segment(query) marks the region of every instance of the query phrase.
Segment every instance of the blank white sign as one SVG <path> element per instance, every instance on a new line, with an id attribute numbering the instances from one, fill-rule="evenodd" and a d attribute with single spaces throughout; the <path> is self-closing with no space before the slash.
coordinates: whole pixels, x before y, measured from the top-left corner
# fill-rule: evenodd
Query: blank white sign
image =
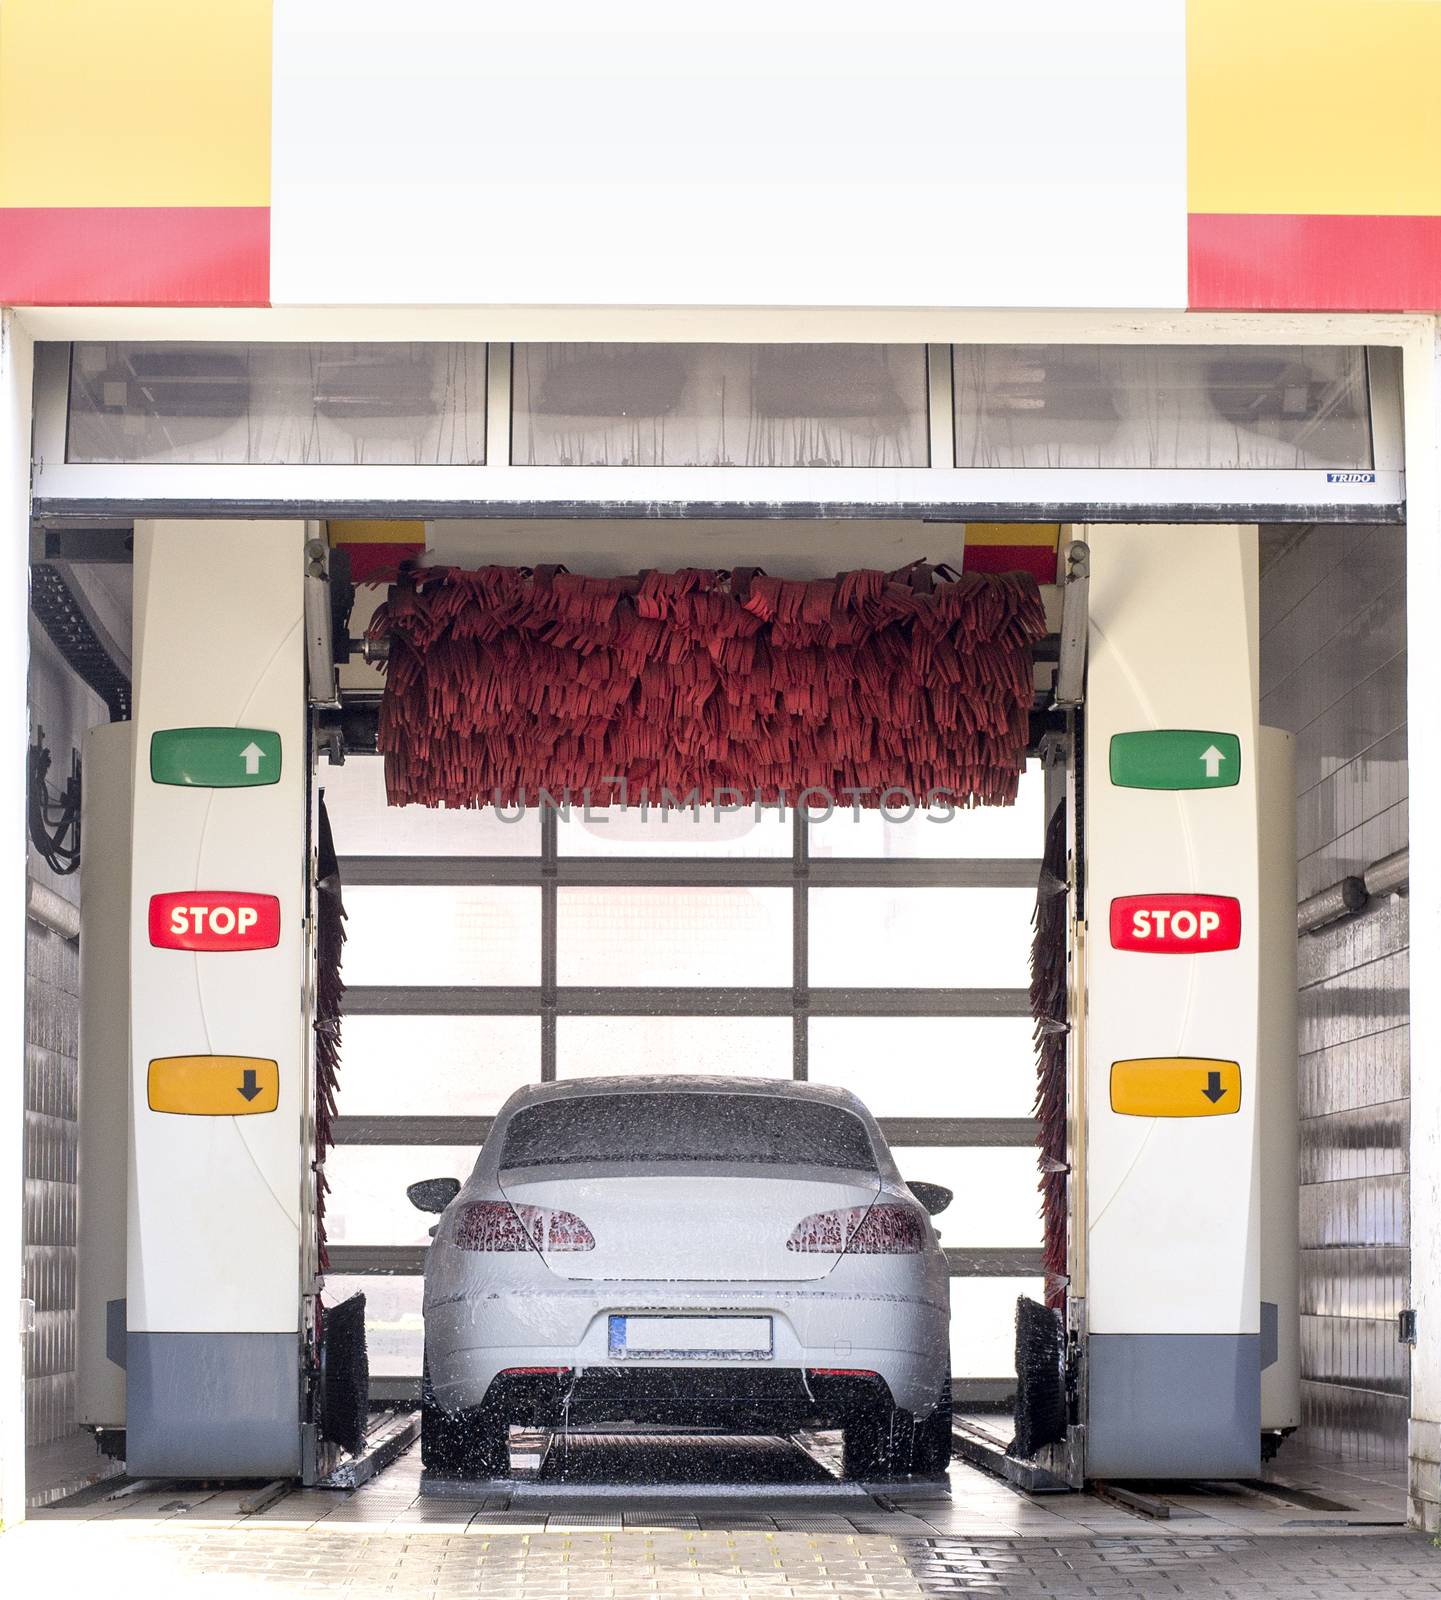
<path id="1" fill-rule="evenodd" d="M 881 7 L 854 0 L 735 0 L 721 8 L 675 5 L 672 0 L 555 0 L 543 7 L 478 5 L 472 0 L 278 0 L 275 12 L 271 292 L 275 304 L 1089 307 L 1184 307 L 1186 284 L 1184 0 L 1008 0 L 898 0 Z"/>

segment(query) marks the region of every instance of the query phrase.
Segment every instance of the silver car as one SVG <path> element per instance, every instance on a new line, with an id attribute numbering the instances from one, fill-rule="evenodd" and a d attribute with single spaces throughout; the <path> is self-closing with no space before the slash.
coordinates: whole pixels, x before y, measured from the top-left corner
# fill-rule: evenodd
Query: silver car
<path id="1" fill-rule="evenodd" d="M 841 1428 L 845 1475 L 864 1479 L 943 1473 L 951 1456 L 948 1268 L 929 1217 L 952 1199 L 948 1189 L 902 1180 L 875 1119 L 848 1091 L 797 1082 L 725 1077 L 612 1077 L 526 1087 L 505 1102 L 468 1180 L 430 1179 L 409 1187 L 412 1203 L 441 1214 L 426 1264 L 422 1455 L 426 1468 L 440 1475 L 495 1478 L 508 1472 L 508 1429 L 673 1424 L 756 1433 Z"/>

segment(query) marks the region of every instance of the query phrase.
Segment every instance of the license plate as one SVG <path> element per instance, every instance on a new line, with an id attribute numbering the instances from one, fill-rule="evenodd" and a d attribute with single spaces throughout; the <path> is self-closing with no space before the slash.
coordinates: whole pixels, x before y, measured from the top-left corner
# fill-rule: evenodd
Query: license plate
<path id="1" fill-rule="evenodd" d="M 609 1319 L 608 1349 L 611 1359 L 720 1358 L 768 1359 L 774 1354 L 771 1317 L 640 1316 L 612 1315 Z"/>

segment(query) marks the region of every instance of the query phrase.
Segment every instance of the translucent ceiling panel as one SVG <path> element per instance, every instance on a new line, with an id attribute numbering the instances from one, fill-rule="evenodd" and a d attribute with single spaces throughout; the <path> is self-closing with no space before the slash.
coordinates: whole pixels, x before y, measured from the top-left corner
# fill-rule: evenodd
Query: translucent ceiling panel
<path id="1" fill-rule="evenodd" d="M 341 1115 L 493 1115 L 516 1088 L 540 1079 L 540 1021 L 538 1016 L 405 1016 L 360 1013 L 344 1017 L 342 1032 L 342 1063 L 339 1077 L 338 1110 Z"/>
<path id="2" fill-rule="evenodd" d="M 346 889 L 347 935 L 342 971 L 349 986 L 535 985 L 540 982 L 541 906 L 538 887 L 357 886 Z"/>
<path id="3" fill-rule="evenodd" d="M 512 461 L 518 465 L 604 466 L 919 467 L 929 465 L 927 357 L 923 346 L 874 345 L 608 344 L 532 344 L 514 346 Z"/>
<path id="4" fill-rule="evenodd" d="M 1028 988 L 1033 890 L 1002 888 L 864 888 L 811 888 L 809 895 L 810 983 L 816 987 Z"/>
<path id="5" fill-rule="evenodd" d="M 704 888 L 560 888 L 558 892 L 557 981 L 564 985 L 786 986 L 791 983 L 792 895 L 788 889 Z"/>
<path id="6" fill-rule="evenodd" d="M 557 1073 L 560 1078 L 659 1073 L 790 1077 L 793 1063 L 793 1026 L 789 1017 L 605 1017 L 561 1016 L 557 1020 Z"/>
<path id="7" fill-rule="evenodd" d="M 886 1117 L 1029 1117 L 1037 1090 L 1030 1018 L 957 1018 L 931 1017 L 835 1018 L 812 1017 L 808 1023 L 810 1080 L 846 1088 L 858 1095 L 875 1115 Z"/>
<path id="8" fill-rule="evenodd" d="M 1022 776 L 1014 805 L 960 809 L 950 806 L 915 809 L 897 791 L 896 804 L 885 809 L 862 809 L 841 805 L 828 818 L 818 811 L 811 814 L 808 849 L 813 859 L 843 858 L 952 859 L 977 858 L 1039 858 L 1044 848 L 1044 777 L 1038 762 L 1031 762 Z"/>
<path id="9" fill-rule="evenodd" d="M 80 343 L 72 348 L 66 460 L 77 463 L 422 465 L 481 464 L 485 458 L 486 351 L 483 344 Z"/>
<path id="10" fill-rule="evenodd" d="M 563 856 L 706 856 L 742 858 L 789 856 L 793 846 L 791 819 L 777 808 L 748 806 L 737 810 L 632 805 L 591 809 L 573 807 L 569 818 L 558 821 L 558 852 Z"/>
<path id="11" fill-rule="evenodd" d="M 540 813 L 537 807 L 500 811 L 493 807 L 459 810 L 412 805 L 391 808 L 386 801 L 383 759 L 357 756 L 338 767 L 321 767 L 317 782 L 323 790 L 339 856 L 389 855 L 480 856 L 538 856 L 540 848 Z"/>
<path id="12" fill-rule="evenodd" d="M 1363 469 L 1373 466 L 1366 351 L 1355 347 L 955 346 L 954 367 L 957 466 L 962 468 Z"/>

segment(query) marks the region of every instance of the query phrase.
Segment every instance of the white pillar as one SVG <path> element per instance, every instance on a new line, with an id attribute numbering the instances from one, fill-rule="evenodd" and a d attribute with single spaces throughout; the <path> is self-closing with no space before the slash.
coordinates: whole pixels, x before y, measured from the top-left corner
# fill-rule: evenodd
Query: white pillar
<path id="1" fill-rule="evenodd" d="M 17 1334 L 23 1234 L 24 1016 L 25 887 L 26 881 L 25 815 L 27 723 L 29 478 L 33 348 L 10 311 L 0 311 L 0 552 L 0 745 L 0 906 L 0 1016 L 9 1045 L 0 1050 L 0 1271 L 7 1288 L 0 1300 L 0 1528 L 22 1521 L 25 1506 L 23 1344 Z"/>
<path id="2" fill-rule="evenodd" d="M 303 624 L 303 522 L 140 521 L 135 529 L 136 699 L 130 943 L 132 1095 L 127 1277 L 127 1465 L 132 1474 L 182 1477 L 287 1476 L 300 1472 L 300 1287 L 302 1159 L 307 1050 L 304 929 L 307 772 Z M 209 923 L 221 945 L 195 941 L 194 910 L 175 922 L 175 907 L 217 892 L 231 897 L 228 924 Z M 237 913 L 241 902 L 271 921 L 252 943 L 240 940 Z"/>
<path id="3" fill-rule="evenodd" d="M 1086 707 L 1086 1173 L 1087 1477 L 1246 1477 L 1260 1466 L 1260 1335 L 1258 1170 L 1257 535 L 1255 527 L 1106 526 L 1086 529 L 1091 550 L 1090 653 Z"/>
<path id="4" fill-rule="evenodd" d="M 1435 663 L 1430 650 L 1441 575 L 1441 324 L 1433 324 L 1427 340 L 1406 349 L 1407 588 L 1410 859 L 1411 1070 L 1410 1192 L 1411 1304 L 1417 1315 L 1418 1338 L 1411 1360 L 1410 1519 L 1432 1533 L 1441 1528 L 1441 1077 L 1435 1066 L 1441 1055 L 1441 1017 L 1434 1004 L 1434 974 L 1441 970 L 1441 833 L 1431 824 L 1441 812 L 1441 748 L 1426 737 L 1422 715 L 1435 691 Z"/>

